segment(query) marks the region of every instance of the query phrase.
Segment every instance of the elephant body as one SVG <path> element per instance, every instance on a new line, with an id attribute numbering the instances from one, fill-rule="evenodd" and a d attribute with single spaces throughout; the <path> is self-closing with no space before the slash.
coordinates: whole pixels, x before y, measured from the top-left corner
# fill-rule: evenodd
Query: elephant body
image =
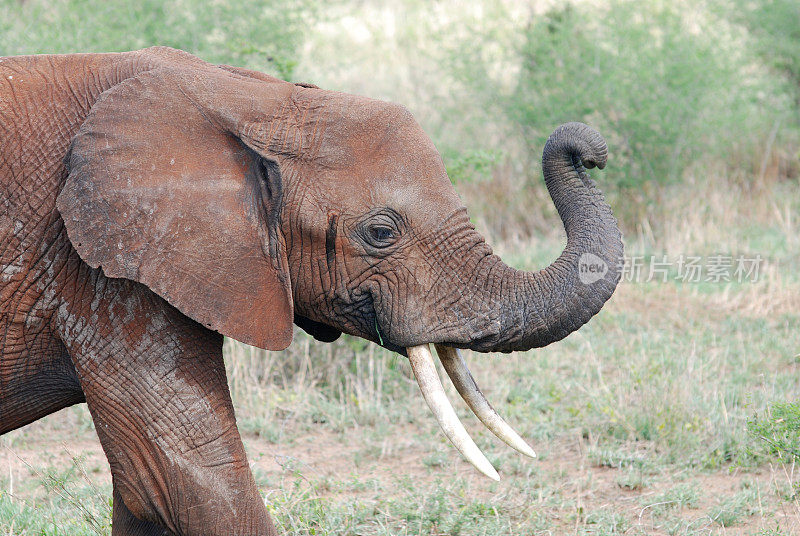
<path id="1" fill-rule="evenodd" d="M 567 162 L 545 178 L 571 238 L 556 267 L 525 276 L 501 264 L 471 227 L 433 146 L 404 109 L 387 103 L 295 85 L 244 69 L 210 65 L 182 51 L 159 48 L 127 53 L 0 57 L 0 435 L 74 403 L 87 402 L 112 473 L 114 488 L 113 534 L 276 534 L 250 472 L 236 424 L 222 358 L 223 334 L 263 348 L 280 349 L 289 344 L 293 321 L 321 340 L 333 340 L 342 330 L 402 352 L 418 344 L 439 343 L 485 351 L 527 349 L 561 338 L 588 320 L 610 295 L 620 275 L 614 269 L 590 287 L 577 283 L 577 259 L 587 252 L 614 268 L 623 251 L 612 216 L 582 166 L 604 165 L 605 152 L 589 134 L 566 131 L 549 145 L 553 162 Z M 480 298 L 462 306 L 444 283 L 449 270 L 424 267 L 450 261 L 459 258 L 458 283 Z M 517 288 L 514 308 L 493 294 L 500 288 Z M 548 297 L 550 284 L 564 293 L 561 299 Z M 412 213 L 405 205 L 421 205 L 426 209 Z M 567 205 L 568 196 L 587 202 Z"/>
<path id="2" fill-rule="evenodd" d="M 0 435 L 68 406 L 87 400 L 100 439 L 111 466 L 114 483 L 114 534 L 189 534 L 275 534 L 256 489 L 236 426 L 222 358 L 222 336 L 199 326 L 140 283 L 120 278 L 110 278 L 81 260 L 70 241 L 55 203 L 66 179 L 65 158 L 71 141 L 99 96 L 110 87 L 149 67 L 139 53 L 5 58 L 0 62 L 2 77 L 0 119 L 0 186 L 2 191 L 0 218 L 0 331 Z"/>
<path id="3" fill-rule="evenodd" d="M 65 178 L 64 158 L 71 140 L 84 120 L 94 100 L 106 89 L 116 82 L 113 63 L 100 56 L 77 56 L 0 58 L 0 130 L 2 137 L 0 148 L 0 268 L 0 324 L 4 328 L 0 342 L 0 433 L 17 428 L 61 408 L 85 400 L 64 336 L 80 327 L 75 324 L 67 328 L 65 296 L 76 295 L 76 286 L 92 289 L 81 284 L 88 276 L 95 283 L 103 274 L 87 268 L 71 247 L 64 225 L 54 205 Z M 92 84 L 86 77 L 84 69 L 98 74 Z M 53 84 L 58 77 L 64 83 Z"/>

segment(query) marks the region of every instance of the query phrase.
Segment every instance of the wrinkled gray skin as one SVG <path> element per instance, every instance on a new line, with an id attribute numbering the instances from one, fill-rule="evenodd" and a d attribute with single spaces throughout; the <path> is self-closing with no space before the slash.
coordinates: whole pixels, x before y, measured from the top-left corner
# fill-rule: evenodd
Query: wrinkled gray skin
<path id="1" fill-rule="evenodd" d="M 334 340 L 342 330 L 398 350 L 429 342 L 486 352 L 525 350 L 561 339 L 588 321 L 611 295 L 618 280 L 622 246 L 616 221 L 584 168 L 605 165 L 607 148 L 598 134 L 585 125 L 571 123 L 558 128 L 544 149 L 544 178 L 569 236 L 566 249 L 550 267 L 529 274 L 503 265 L 471 225 L 433 144 L 406 110 L 397 105 L 283 82 L 257 72 L 209 64 L 180 51 L 158 48 L 122 54 L 0 58 L 0 434 L 67 406 L 86 400 L 110 465 L 114 484 L 113 535 L 276 534 L 252 478 L 236 426 L 222 359 L 222 334 L 265 348 L 281 349 L 290 343 L 293 321 L 321 340 Z M 586 258 L 610 268 L 597 281 L 581 282 L 580 265 Z"/>

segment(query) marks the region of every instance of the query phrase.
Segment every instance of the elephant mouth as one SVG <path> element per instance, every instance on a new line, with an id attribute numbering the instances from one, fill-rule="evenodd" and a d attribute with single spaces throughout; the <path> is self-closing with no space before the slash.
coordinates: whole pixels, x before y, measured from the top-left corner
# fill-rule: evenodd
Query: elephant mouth
<path id="1" fill-rule="evenodd" d="M 482 473 L 493 480 L 500 480 L 497 472 L 466 431 L 447 398 L 437 372 L 429 345 L 424 344 L 406 348 L 413 373 L 426 402 L 446 436 L 468 461 Z M 447 373 L 460 395 L 473 412 L 490 431 L 514 449 L 530 457 L 537 456 L 532 448 L 499 416 L 478 387 L 459 351 L 455 348 L 435 343 L 436 352 Z"/>
<path id="2" fill-rule="evenodd" d="M 403 347 L 389 341 L 384 335 L 376 314 L 373 339 L 378 345 L 408 357 L 414 375 L 424 399 L 445 435 L 462 455 L 481 473 L 496 481 L 500 480 L 498 473 L 470 436 L 459 419 L 447 397 L 437 371 L 429 343 Z M 483 424 L 500 439 L 519 452 L 532 458 L 536 457 L 535 452 L 527 443 L 493 408 L 481 391 L 457 348 L 444 344 L 434 343 L 437 355 L 456 389 L 467 405 Z M 497 333 L 491 333 L 486 335 L 486 339 L 496 339 Z"/>
<path id="3" fill-rule="evenodd" d="M 372 332 L 366 337 L 383 347 L 407 357 L 423 397 L 445 435 L 462 455 L 481 473 L 494 480 L 500 480 L 497 472 L 469 435 L 456 414 L 446 395 L 435 365 L 429 343 L 405 347 L 392 342 L 381 328 L 374 306 L 370 308 Z M 434 343 L 435 349 L 444 368 L 460 395 L 473 412 L 488 429 L 504 442 L 521 453 L 533 458 L 537 454 L 520 436 L 494 409 L 480 390 L 458 349 L 444 344 Z M 331 342 L 341 334 L 341 330 L 296 314 L 294 323 L 319 340 Z"/>

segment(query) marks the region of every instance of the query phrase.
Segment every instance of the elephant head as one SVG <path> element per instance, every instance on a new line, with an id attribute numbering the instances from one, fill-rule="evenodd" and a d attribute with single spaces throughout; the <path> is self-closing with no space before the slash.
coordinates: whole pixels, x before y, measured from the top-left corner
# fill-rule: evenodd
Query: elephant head
<path id="1" fill-rule="evenodd" d="M 504 264 L 473 228 L 433 144 L 405 107 L 376 100 L 292 84 L 250 71 L 209 65 L 185 53 L 160 49 L 149 52 L 143 70 L 105 92 L 94 105 L 72 144 L 68 159 L 69 175 L 57 202 L 72 243 L 84 261 L 111 277 L 124 277 L 141 282 L 191 318 L 223 334 L 263 348 L 282 349 L 291 342 L 293 321 L 322 340 L 332 340 L 341 332 L 359 336 L 408 355 L 423 392 L 451 440 L 486 474 L 497 475 L 463 430 L 443 395 L 427 346 L 432 342 L 463 396 L 488 426 L 522 452 L 533 452 L 494 412 L 479 392 L 455 348 L 489 352 L 523 351 L 562 339 L 597 314 L 618 283 L 622 246 L 619 231 L 610 209 L 584 168 L 605 166 L 607 149 L 600 135 L 585 125 L 573 122 L 557 128 L 544 147 L 543 170 L 547 187 L 567 231 L 567 247 L 553 264 L 537 272 L 518 271 Z M 600 270 L 588 278 L 580 271 L 589 263 Z"/>

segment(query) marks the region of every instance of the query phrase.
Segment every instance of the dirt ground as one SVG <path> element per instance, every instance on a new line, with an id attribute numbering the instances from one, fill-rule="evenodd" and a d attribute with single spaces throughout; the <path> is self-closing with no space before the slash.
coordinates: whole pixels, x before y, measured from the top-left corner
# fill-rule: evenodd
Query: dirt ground
<path id="1" fill-rule="evenodd" d="M 561 499 L 558 504 L 542 499 L 538 507 L 546 511 L 550 524 L 547 529 L 534 534 L 576 534 L 599 533 L 653 534 L 717 534 L 732 535 L 771 534 L 800 534 L 800 513 L 793 502 L 775 503 L 774 490 L 795 479 L 784 467 L 766 466 L 757 469 L 651 475 L 647 485 L 641 487 L 620 485 L 621 470 L 592 462 L 582 441 L 560 440 L 539 446 L 540 458 L 525 463 L 535 464 L 535 476 L 542 479 L 542 494 L 553 495 L 554 488 Z M 285 433 L 286 441 L 274 443 L 249 432 L 243 436 L 255 475 L 266 500 L 277 491 L 274 486 L 298 474 L 313 487 L 315 497 L 333 501 L 352 500 L 377 503 L 380 494 L 392 489 L 399 471 L 420 488 L 449 479 L 463 480 L 473 499 L 496 501 L 513 500 L 514 490 L 507 487 L 521 483 L 518 476 L 512 482 L 495 488 L 460 458 L 445 466 L 429 467 L 421 462 L 430 450 L 416 439 L 414 426 L 398 424 L 372 451 L 372 456 L 364 456 L 363 430 L 353 429 L 339 433 L 322 428 L 301 433 Z M 90 426 L 75 426 L 75 417 L 62 412 L 5 436 L 0 451 L 0 466 L 10 495 L 26 500 L 32 500 L 46 493 L 44 486 L 35 484 L 46 471 L 64 473 L 79 460 L 80 474 L 76 478 L 92 483 L 99 490 L 109 488 L 111 479 L 101 446 Z M 756 491 L 759 503 L 729 527 L 714 522 L 707 513 L 725 497 L 734 495 L 745 487 Z M 700 490 L 696 502 L 673 509 L 668 501 L 657 499 L 681 483 Z M 621 530 L 608 532 L 599 525 L 593 530 L 593 521 L 584 514 L 605 511 L 622 517 Z M 378 482 L 378 486 L 359 488 L 329 485 L 341 481 Z M 670 507 L 671 525 L 663 524 L 663 508 Z"/>

